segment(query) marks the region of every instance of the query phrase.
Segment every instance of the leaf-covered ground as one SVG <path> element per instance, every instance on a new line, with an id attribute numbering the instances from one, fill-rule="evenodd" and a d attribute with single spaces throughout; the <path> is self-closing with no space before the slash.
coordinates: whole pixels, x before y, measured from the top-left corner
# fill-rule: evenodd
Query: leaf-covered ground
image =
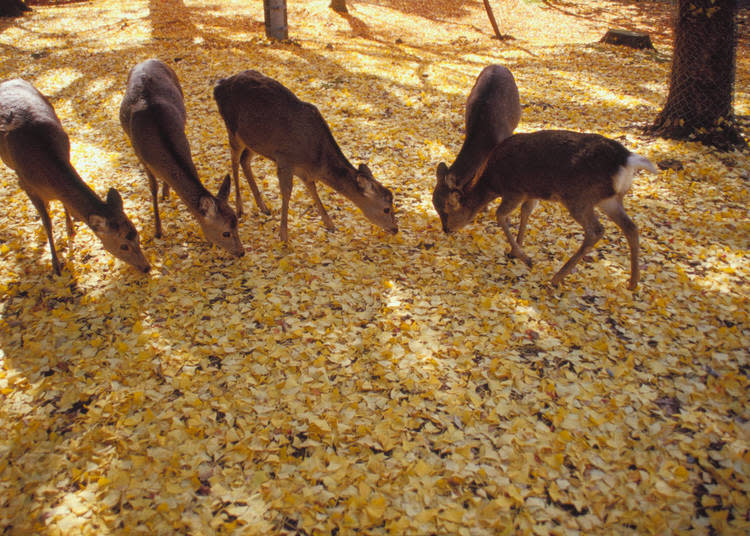
<path id="1" fill-rule="evenodd" d="M 746 534 L 750 527 L 750 383 L 748 153 L 716 153 L 702 145 L 647 138 L 640 133 L 665 101 L 671 47 L 669 2 L 586 1 L 494 2 L 501 29 L 517 39 L 497 43 L 479 1 L 352 1 L 346 17 L 330 12 L 327 0 L 289 1 L 291 43 L 273 44 L 264 39 L 261 1 L 100 0 L 40 7 L 24 18 L 0 21 L 0 79 L 24 77 L 49 96 L 71 138 L 74 167 L 101 194 L 117 186 L 154 269 L 146 278 L 109 256 L 82 223 L 72 242 L 65 235 L 61 209 L 54 203 L 53 217 L 64 273 L 54 277 L 42 224 L 10 169 L 0 166 L 0 509 L 2 534 Z M 378 179 L 394 190 L 401 232 L 394 238 L 371 225 L 342 197 L 326 189 L 321 195 L 339 230 L 326 233 L 299 182 L 290 213 L 290 248 L 277 239 L 280 201 L 274 167 L 259 158 L 256 168 L 273 215 L 259 214 L 244 184 L 245 209 L 240 232 L 249 254 L 238 260 L 210 247 L 174 195 L 163 206 L 164 238 L 155 239 L 147 181 L 116 119 L 129 67 L 151 56 L 173 65 L 183 84 L 189 117 L 187 131 L 201 177 L 213 192 L 230 166 L 226 135 L 210 92 L 217 79 L 248 68 L 262 70 L 319 107 L 352 163 L 367 162 Z M 503 63 L 515 73 L 525 110 L 518 131 L 558 128 L 600 132 L 655 161 L 679 160 L 684 169 L 638 175 L 625 205 L 641 230 L 643 277 L 638 291 L 629 293 L 627 245 L 617 227 L 606 221 L 606 237 L 558 290 L 546 283 L 581 240 L 581 229 L 555 204 L 542 205 L 532 217 L 526 249 L 536 262 L 533 270 L 506 256 L 507 244 L 490 210 L 455 235 L 444 235 L 430 201 L 436 164 L 454 159 L 463 138 L 463 105 L 476 75 L 487 63 Z M 650 31 L 658 52 L 641 52 L 596 44 L 610 25 Z M 738 116 L 750 116 L 750 56 L 745 33 L 740 39 L 735 105 Z"/>

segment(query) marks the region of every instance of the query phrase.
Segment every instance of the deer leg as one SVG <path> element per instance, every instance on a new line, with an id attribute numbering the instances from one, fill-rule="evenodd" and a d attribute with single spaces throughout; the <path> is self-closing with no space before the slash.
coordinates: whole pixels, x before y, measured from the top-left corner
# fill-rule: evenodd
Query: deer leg
<path id="1" fill-rule="evenodd" d="M 51 221 L 48 212 L 46 203 L 40 198 L 29 194 L 30 199 L 36 208 L 42 220 L 48 239 L 53 267 L 57 275 L 61 275 L 61 267 L 57 256 L 55 247 Z"/>
<path id="2" fill-rule="evenodd" d="M 277 165 L 277 172 L 282 198 L 282 209 L 280 229 L 279 234 L 280 238 L 284 243 L 288 243 L 288 214 L 289 202 L 291 197 L 293 182 L 293 175 L 292 168 L 288 166 Z"/>
<path id="3" fill-rule="evenodd" d="M 243 211 L 241 193 L 239 185 L 239 169 L 240 161 L 243 151 L 243 147 L 237 147 L 230 132 L 229 140 L 230 139 L 231 164 L 232 168 L 232 175 L 235 188 L 235 210 L 238 218 L 242 217 Z"/>
<path id="4" fill-rule="evenodd" d="M 598 205 L 603 211 L 623 232 L 629 244 L 631 268 L 630 279 L 628 288 L 633 291 L 637 286 L 639 279 L 639 236 L 637 226 L 629 217 L 626 213 L 623 205 L 621 196 L 617 196 L 606 199 Z"/>
<path id="5" fill-rule="evenodd" d="M 536 199 L 528 199 L 523 203 L 521 207 L 521 211 L 519 227 L 517 236 L 516 241 L 520 248 L 523 243 L 526 227 L 529 218 L 531 214 L 538 204 L 539 201 Z"/>
<path id="6" fill-rule="evenodd" d="M 318 195 L 315 183 L 313 180 L 303 180 L 304 183 L 322 220 L 324 225 L 328 231 L 334 231 L 335 227 L 332 221 Z"/>
<path id="7" fill-rule="evenodd" d="M 163 201 L 168 199 L 170 190 L 169 184 L 167 182 L 163 182 L 162 187 L 162 195 L 161 197 Z"/>
<path id="8" fill-rule="evenodd" d="M 508 216 L 525 200 L 524 196 L 518 195 L 511 195 L 503 197 L 502 201 L 496 212 L 496 220 L 501 226 L 511 247 L 510 255 L 520 259 L 531 268 L 533 262 L 523 251 L 512 235 L 510 228 L 509 220 Z"/>
<path id="9" fill-rule="evenodd" d="M 66 230 L 69 238 L 72 238 L 75 234 L 75 230 L 71 217 L 67 208 L 64 208 L 64 212 L 66 221 Z"/>
<path id="10" fill-rule="evenodd" d="M 149 184 L 149 188 L 152 196 L 152 202 L 154 214 L 155 228 L 155 238 L 162 238 L 162 227 L 159 213 L 158 196 L 158 183 L 155 177 L 148 167 L 144 165 Z"/>
<path id="11" fill-rule="evenodd" d="M 580 247 L 554 276 L 551 280 L 552 285 L 556 286 L 569 274 L 584 255 L 596 244 L 603 234 L 603 228 L 596 215 L 593 206 L 588 206 L 578 210 L 565 204 L 572 217 L 583 227 L 585 233 L 583 242 Z"/>
<path id="12" fill-rule="evenodd" d="M 253 155 L 249 149 L 245 149 L 243 152 L 240 160 L 244 174 L 250 187 L 258 209 L 265 214 L 270 214 L 271 212 L 266 205 L 256 182 L 250 165 Z"/>

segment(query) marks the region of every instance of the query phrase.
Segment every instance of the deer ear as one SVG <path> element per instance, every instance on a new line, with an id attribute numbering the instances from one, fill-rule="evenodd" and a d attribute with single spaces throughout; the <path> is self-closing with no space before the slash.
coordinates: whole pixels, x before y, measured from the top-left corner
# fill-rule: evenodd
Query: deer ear
<path id="1" fill-rule="evenodd" d="M 366 164 L 362 163 L 361 163 L 358 168 L 358 173 L 363 175 L 369 178 L 373 178 L 372 173 L 368 166 Z"/>
<path id="2" fill-rule="evenodd" d="M 372 198 L 376 197 L 376 193 L 370 180 L 366 175 L 359 173 L 356 176 L 357 186 L 359 190 L 365 197 Z"/>
<path id="3" fill-rule="evenodd" d="M 122 211 L 123 205 L 121 197 L 117 190 L 113 188 L 110 188 L 107 194 L 107 204 L 117 211 Z"/>
<path id="4" fill-rule="evenodd" d="M 448 171 L 448 169 L 445 163 L 441 161 L 438 165 L 436 172 L 436 176 L 437 178 L 438 184 L 446 182 L 445 181 L 446 175 Z"/>
<path id="5" fill-rule="evenodd" d="M 87 222 L 90 228 L 96 233 L 102 233 L 106 231 L 108 227 L 106 218 L 96 214 L 92 214 L 87 218 Z"/>
<path id="6" fill-rule="evenodd" d="M 228 173 L 224 179 L 216 196 L 219 200 L 223 201 L 227 200 L 230 192 L 231 184 L 230 177 Z"/>
<path id="7" fill-rule="evenodd" d="M 213 198 L 206 196 L 202 196 L 199 201 L 198 208 L 199 213 L 204 217 L 209 218 L 213 218 L 216 214 L 217 210 L 216 203 Z"/>

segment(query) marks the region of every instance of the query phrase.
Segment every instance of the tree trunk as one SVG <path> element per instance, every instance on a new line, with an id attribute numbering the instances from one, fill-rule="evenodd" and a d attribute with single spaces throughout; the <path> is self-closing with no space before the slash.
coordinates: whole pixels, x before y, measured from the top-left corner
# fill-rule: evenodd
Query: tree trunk
<path id="1" fill-rule="evenodd" d="M 646 130 L 661 137 L 693 140 L 722 149 L 729 149 L 747 145 L 737 126 L 733 110 L 732 101 L 736 62 L 737 28 L 737 0 L 679 0 L 677 17 L 674 33 L 674 48 L 669 91 L 666 104 L 654 123 Z"/>
<path id="2" fill-rule="evenodd" d="M 482 0 L 487 14 L 496 37 L 499 40 L 505 40 L 511 37 L 507 35 L 501 34 L 492 10 L 488 0 Z"/>
<path id="3" fill-rule="evenodd" d="M 16 17 L 20 16 L 27 11 L 31 11 L 31 8 L 28 7 L 23 0 L 0 0 L 0 17 Z"/>
<path id="4" fill-rule="evenodd" d="M 348 13 L 348 11 L 346 5 L 346 0 L 331 0 L 329 7 L 335 11 L 339 13 Z"/>
<path id="5" fill-rule="evenodd" d="M 264 9 L 265 29 L 267 37 L 272 39 L 283 40 L 288 39 L 287 12 L 287 7 L 286 0 L 263 0 Z"/>
<path id="6" fill-rule="evenodd" d="M 602 43 L 620 46 L 626 46 L 637 49 L 647 49 L 654 50 L 649 34 L 619 29 L 609 29 L 600 41 Z"/>

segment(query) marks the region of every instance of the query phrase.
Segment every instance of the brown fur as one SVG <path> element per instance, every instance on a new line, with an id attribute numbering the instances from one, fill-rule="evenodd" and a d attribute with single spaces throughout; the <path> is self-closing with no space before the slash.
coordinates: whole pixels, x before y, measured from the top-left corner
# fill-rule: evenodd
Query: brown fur
<path id="1" fill-rule="evenodd" d="M 354 202 L 369 220 L 390 232 L 397 232 L 392 193 L 374 179 L 368 167 L 364 163 L 355 169 L 342 153 L 323 117 L 315 106 L 300 100 L 282 84 L 255 71 L 249 70 L 219 81 L 214 90 L 214 96 L 228 132 L 232 159 L 232 169 L 236 191 L 236 208 L 239 216 L 242 212 L 238 169 L 241 165 L 260 211 L 270 213 L 255 182 L 251 166 L 252 157 L 256 153 L 275 161 L 282 197 L 280 236 L 285 243 L 288 239 L 287 222 L 293 175 L 298 176 L 304 183 L 326 227 L 333 231 L 333 224 L 318 196 L 315 181 L 319 180 Z"/>
<path id="2" fill-rule="evenodd" d="M 146 172 L 152 197 L 157 238 L 162 235 L 158 203 L 158 179 L 164 182 L 162 199 L 167 197 L 170 186 L 175 191 L 202 228 L 203 233 L 210 242 L 237 256 L 244 256 L 244 249 L 238 235 L 237 217 L 227 202 L 231 183 L 227 175 L 215 197 L 201 183 L 192 159 L 189 143 L 185 134 L 186 113 L 179 81 L 173 70 L 161 61 L 152 59 L 134 66 L 129 73 L 126 92 L 120 108 L 120 122 Z"/>
<path id="3" fill-rule="evenodd" d="M 602 237 L 603 229 L 595 213 L 595 207 L 602 209 L 623 231 L 629 243 L 631 256 L 631 274 L 629 287 L 634 290 L 639 280 L 637 228 L 625 212 L 622 202 L 625 191 L 615 191 L 614 177 L 622 173 L 633 173 L 638 169 L 656 170 L 648 160 L 633 154 L 617 142 L 595 134 L 584 134 L 567 131 L 542 131 L 533 133 L 513 135 L 496 146 L 488 158 L 484 169 L 475 181 L 461 188 L 444 176 L 439 175 L 432 201 L 440 217 L 445 231 L 452 232 L 468 224 L 479 210 L 498 197 L 503 197 L 495 215 L 511 246 L 511 255 L 521 258 L 530 267 L 531 259 L 520 249 L 526 224 L 537 200 L 553 200 L 562 203 L 573 217 L 584 228 L 585 236 L 582 246 L 553 277 L 552 283 L 556 285 L 569 273 L 580 259 Z M 510 232 L 508 216 L 518 205 L 523 205 L 518 236 L 515 240 Z"/>
<path id="4" fill-rule="evenodd" d="M 48 239 L 54 271 L 58 274 L 62 273 L 55 247 L 51 221 L 48 212 L 48 203 L 53 200 L 60 200 L 65 208 L 67 230 L 70 237 L 75 233 L 69 214 L 86 223 L 94 232 L 109 252 L 143 272 L 148 272 L 150 267 L 140 248 L 138 233 L 123 211 L 121 197 L 115 189 L 109 189 L 106 201 L 102 201 L 81 178 L 70 163 L 70 146 L 69 139 L 49 101 L 29 83 L 19 78 L 0 84 L 0 155 L 5 163 L 17 173 L 21 188 L 25 191 L 40 214 Z"/>

